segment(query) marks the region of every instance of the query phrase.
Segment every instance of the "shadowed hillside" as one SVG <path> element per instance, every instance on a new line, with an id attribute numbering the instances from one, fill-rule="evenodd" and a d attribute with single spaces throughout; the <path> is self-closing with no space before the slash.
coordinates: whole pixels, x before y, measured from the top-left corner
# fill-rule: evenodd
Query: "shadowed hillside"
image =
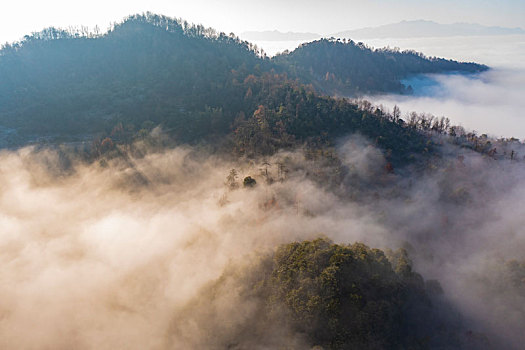
<path id="1" fill-rule="evenodd" d="M 387 139 L 393 137 L 402 142 L 404 132 L 388 121 L 381 121 L 369 112 L 357 111 L 356 105 L 319 97 L 319 93 L 354 95 L 365 92 L 402 91 L 400 79 L 411 74 L 457 70 L 476 72 L 486 67 L 435 59 L 429 60 L 418 54 L 373 50 L 357 45 L 324 40 L 306 45 L 289 54 L 270 60 L 254 46 L 236 37 L 163 16 L 147 14 L 131 16 L 105 34 L 83 34 L 51 28 L 25 37 L 24 41 L 4 46 L 0 53 L 0 147 L 14 147 L 37 141 L 80 141 L 110 135 L 120 141 L 129 139 L 143 130 L 147 132 L 160 125 L 180 142 L 196 143 L 204 139 L 222 139 L 240 126 L 262 106 L 271 117 L 268 142 L 280 146 L 314 137 L 330 140 L 341 133 L 360 132 L 374 139 L 384 148 L 394 150 Z M 414 133 L 407 143 L 421 141 Z M 279 142 L 284 131 L 292 137 Z"/>

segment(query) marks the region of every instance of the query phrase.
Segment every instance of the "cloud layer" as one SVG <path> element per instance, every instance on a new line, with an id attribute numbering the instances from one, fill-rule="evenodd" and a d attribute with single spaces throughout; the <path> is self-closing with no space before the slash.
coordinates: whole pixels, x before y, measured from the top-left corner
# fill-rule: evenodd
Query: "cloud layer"
<path id="1" fill-rule="evenodd" d="M 398 105 L 403 112 L 414 111 L 449 117 L 453 124 L 462 126 L 469 130 L 475 130 L 480 134 L 484 133 L 497 137 L 515 137 L 521 139 L 525 139 L 525 102 L 522 97 L 525 93 L 525 70 L 516 68 L 514 69 L 494 69 L 473 77 L 457 75 L 438 75 L 429 77 L 437 82 L 436 86 L 426 89 L 422 92 L 416 88 L 416 96 L 406 96 L 392 95 L 368 98 L 376 103 L 388 106 Z M 410 79 L 406 83 L 411 84 Z"/>
<path id="2" fill-rule="evenodd" d="M 524 295 L 510 287 L 505 293 L 493 288 L 499 268 L 511 259 L 525 260 L 525 220 L 518 209 L 523 206 L 524 164 L 515 162 L 498 162 L 451 148 L 448 159 L 435 163 L 434 170 L 422 171 L 396 169 L 394 174 L 386 172 L 383 153 L 359 135 L 341 141 L 337 149 L 340 166 L 307 157 L 303 151 L 283 152 L 265 160 L 232 162 L 185 147 L 139 157 L 122 157 L 95 164 L 84 164 L 64 151 L 24 149 L 0 154 L 0 279 L 0 348 L 32 348 L 166 349 L 192 345 L 197 348 L 202 325 L 185 323 L 184 313 L 201 288 L 219 277 L 227 266 L 246 261 L 251 254 L 270 250 L 280 244 L 324 235 L 340 243 L 362 242 L 377 248 L 408 247 L 416 269 L 427 279 L 439 279 L 446 295 L 464 314 L 472 328 L 483 332 L 496 342 L 505 341 L 511 347 L 525 340 L 520 328 L 525 320 Z M 237 169 L 237 189 L 227 185 L 226 179 L 232 168 Z M 253 188 L 243 188 L 240 181 L 249 174 L 258 184 Z M 182 336 L 173 331 L 173 324 L 185 324 Z M 229 319 L 232 308 L 225 303 L 222 318 Z M 328 180 L 335 172 L 343 182 Z"/>

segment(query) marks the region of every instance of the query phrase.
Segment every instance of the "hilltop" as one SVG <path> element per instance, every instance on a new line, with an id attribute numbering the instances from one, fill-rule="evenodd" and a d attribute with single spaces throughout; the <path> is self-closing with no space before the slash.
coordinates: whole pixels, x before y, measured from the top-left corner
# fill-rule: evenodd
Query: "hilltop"
<path id="1" fill-rule="evenodd" d="M 427 57 L 423 54 L 412 50 L 401 51 L 397 49 L 373 49 L 360 42 L 356 43 L 351 40 L 321 39 L 301 46 L 292 52 L 277 56 L 275 60 L 302 80 L 313 83 L 319 90 L 331 95 L 356 96 L 364 94 L 385 93 L 389 92 L 407 94 L 412 92 L 410 87 L 406 87 L 400 82 L 405 77 L 427 73 L 440 73 L 451 72 L 476 73 L 488 70 L 487 66 L 474 63 L 466 63 L 434 57 Z"/>
<path id="2" fill-rule="evenodd" d="M 380 106 L 358 98 L 366 94 L 412 93 L 400 80 L 416 74 L 455 72 L 472 75 L 490 68 L 483 65 L 426 56 L 419 52 L 372 48 L 352 40 L 320 39 L 270 59 L 249 41 L 184 21 L 150 13 L 131 16 L 102 34 L 48 28 L 0 50 L 0 147 L 17 149 L 0 151 L 0 205 L 4 264 L 0 348 L 317 349 L 511 349 L 523 344 L 525 266 L 520 206 L 525 149 L 518 139 L 494 139 L 452 124 L 447 118 Z M 26 329 L 37 329 L 30 338 Z"/>
<path id="3" fill-rule="evenodd" d="M 209 143 L 239 155 L 256 156 L 307 142 L 314 145 L 332 145 L 339 136 L 357 132 L 372 139 L 389 154 L 390 159 L 402 163 L 431 150 L 431 143 L 415 129 L 407 126 L 401 119 L 370 108 L 363 108 L 344 99 L 335 99 L 326 95 L 358 96 L 364 93 L 408 92 L 399 80 L 411 74 L 457 71 L 471 73 L 486 70 L 486 66 L 427 57 L 418 53 L 371 49 L 360 44 L 325 39 L 304 45 L 293 52 L 269 59 L 253 45 L 234 36 L 183 21 L 147 13 L 128 17 L 105 34 L 87 35 L 52 28 L 27 36 L 23 41 L 4 46 L 0 53 L 0 117 L 4 146 L 14 147 L 33 142 L 54 142 L 94 140 L 110 136 L 115 142 L 129 142 L 159 126 L 180 143 Z"/>

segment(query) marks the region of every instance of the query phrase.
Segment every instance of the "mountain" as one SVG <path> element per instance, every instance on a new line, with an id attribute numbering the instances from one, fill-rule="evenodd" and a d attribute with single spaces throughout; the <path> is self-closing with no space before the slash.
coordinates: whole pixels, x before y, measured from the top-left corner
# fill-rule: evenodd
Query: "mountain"
<path id="1" fill-rule="evenodd" d="M 241 33 L 240 37 L 250 41 L 309 41 L 321 38 L 322 36 L 318 34 L 314 33 L 304 32 L 282 32 L 275 30 L 271 31 L 248 31 Z"/>
<path id="2" fill-rule="evenodd" d="M 229 269 L 216 281 L 196 295 L 191 306 L 183 310 L 181 318 L 186 323 L 203 325 L 206 330 L 196 348 L 227 348 L 229 344 L 235 344 L 237 348 L 306 349 L 452 349 L 487 348 L 485 343 L 470 339 L 468 331 L 461 324 L 461 318 L 454 308 L 440 301 L 436 291 L 442 289 L 437 281 L 425 281 L 419 273 L 413 272 L 407 253 L 403 248 L 386 254 L 378 249 L 372 249 L 361 243 L 350 245 L 338 245 L 321 238 L 312 241 L 296 242 L 279 246 L 275 251 L 243 269 L 242 266 Z M 251 305 L 240 320 L 234 320 L 225 325 L 224 316 L 235 313 L 238 305 Z M 302 346 L 294 346 L 295 336 L 274 336 L 283 333 L 283 328 L 292 334 L 301 334 Z M 175 321 L 174 331 L 178 334 L 184 333 L 184 323 Z M 218 307 L 226 295 L 232 301 L 225 307 Z M 257 346 L 253 346 L 253 338 L 257 339 Z"/>
<path id="3" fill-rule="evenodd" d="M 256 69 L 265 70 L 270 63 L 260 58 L 250 45 L 235 38 L 213 32 L 200 26 L 192 26 L 164 17 L 149 14 L 145 16 L 133 16 L 116 26 L 105 35 L 94 37 L 78 37 L 74 34 L 51 28 L 27 37 L 23 42 L 5 46 L 0 55 L 0 120 L 2 125 L 41 134 L 48 133 L 95 132 L 124 115 L 127 121 L 148 120 L 158 124 L 162 119 L 189 110 L 202 109 L 206 106 L 215 106 L 226 100 L 233 104 L 234 92 L 230 90 L 234 70 L 243 71 L 243 77 Z"/>
<path id="4" fill-rule="evenodd" d="M 74 142 L 110 138 L 113 142 L 95 143 L 88 148 L 97 155 L 113 143 L 128 143 L 147 134 L 160 125 L 176 142 L 193 144 L 208 143 L 236 154 L 251 157 L 271 154 L 282 148 L 292 148 L 301 144 L 330 145 L 339 137 L 351 132 L 357 132 L 374 140 L 389 153 L 389 160 L 400 164 L 433 150 L 431 144 L 417 129 L 403 124 L 398 117 L 385 117 L 384 113 L 370 108 L 363 110 L 356 104 L 326 96 L 331 95 L 359 96 L 365 93 L 408 92 L 399 80 L 411 74 L 457 71 L 471 73 L 488 69 L 482 65 L 427 58 L 415 52 L 399 52 L 385 49 L 375 50 L 359 44 L 325 39 L 304 45 L 293 52 L 270 59 L 262 55 L 249 43 L 213 30 L 154 14 L 132 16 L 112 28 L 107 34 L 84 36 L 52 28 L 28 36 L 21 42 L 3 46 L 0 54 L 0 143 L 5 147 L 15 147 L 34 142 Z"/>
<path id="5" fill-rule="evenodd" d="M 420 53 L 413 51 L 402 51 L 386 49 L 373 49 L 357 42 L 326 39 L 322 39 L 301 46 L 289 54 L 276 56 L 275 61 L 304 81 L 308 81 L 321 91 L 333 95 L 351 96 L 382 92 L 411 93 L 411 88 L 406 88 L 401 82 L 402 77 L 425 73 L 462 72 L 467 73 L 476 73 L 488 69 L 488 67 L 473 63 L 464 63 L 438 58 L 429 58 Z"/>
<path id="6" fill-rule="evenodd" d="M 371 27 L 353 30 L 344 31 L 333 34 L 332 36 L 338 38 L 366 39 L 379 38 L 396 38 L 431 37 L 466 36 L 504 35 L 521 34 L 525 34 L 525 30 L 518 28 L 510 28 L 490 26 L 485 26 L 477 24 L 458 23 L 450 24 L 440 24 L 432 21 L 422 20 L 404 21 L 397 23 L 384 25 L 376 27 Z"/>
<path id="7" fill-rule="evenodd" d="M 523 176 L 523 144 L 516 140 L 494 139 L 451 125 L 448 119 L 413 112 L 402 119 L 399 107 L 389 111 L 364 100 L 355 101 L 330 95 L 359 96 L 366 92 L 407 92 L 398 79 L 414 74 L 459 71 L 466 74 L 487 70 L 486 66 L 427 57 L 417 52 L 370 48 L 354 41 L 323 39 L 270 59 L 248 42 L 201 26 L 150 13 L 128 17 L 104 35 L 87 35 L 50 28 L 0 50 L 0 141 L 11 148 L 34 144 L 21 150 L 0 152 L 0 208 L 2 228 L 3 290 L 0 348 L 311 349 L 519 349 L 525 316 L 518 307 L 525 304 L 525 263 L 513 239 L 519 238 L 516 203 Z M 29 327 L 38 328 L 36 336 L 27 337 Z M 377 249 L 355 240 L 377 244 Z"/>

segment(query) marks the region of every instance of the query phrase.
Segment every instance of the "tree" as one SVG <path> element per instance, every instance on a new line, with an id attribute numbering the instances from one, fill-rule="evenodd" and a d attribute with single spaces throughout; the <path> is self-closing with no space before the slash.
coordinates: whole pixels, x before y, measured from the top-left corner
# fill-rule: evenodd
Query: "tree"
<path id="1" fill-rule="evenodd" d="M 399 118 L 400 120 L 401 113 L 400 109 L 396 104 L 393 109 L 392 117 L 394 122 L 398 122 Z"/>
<path id="2" fill-rule="evenodd" d="M 244 178 L 243 182 L 243 186 L 246 188 L 251 188 L 255 186 L 256 184 L 256 180 L 251 177 L 252 176 L 248 176 Z"/>
<path id="3" fill-rule="evenodd" d="M 236 170 L 237 169 L 231 169 L 229 174 L 226 179 L 226 183 L 227 187 L 231 190 L 237 189 L 239 185 L 238 186 L 237 180 L 238 174 Z"/>

